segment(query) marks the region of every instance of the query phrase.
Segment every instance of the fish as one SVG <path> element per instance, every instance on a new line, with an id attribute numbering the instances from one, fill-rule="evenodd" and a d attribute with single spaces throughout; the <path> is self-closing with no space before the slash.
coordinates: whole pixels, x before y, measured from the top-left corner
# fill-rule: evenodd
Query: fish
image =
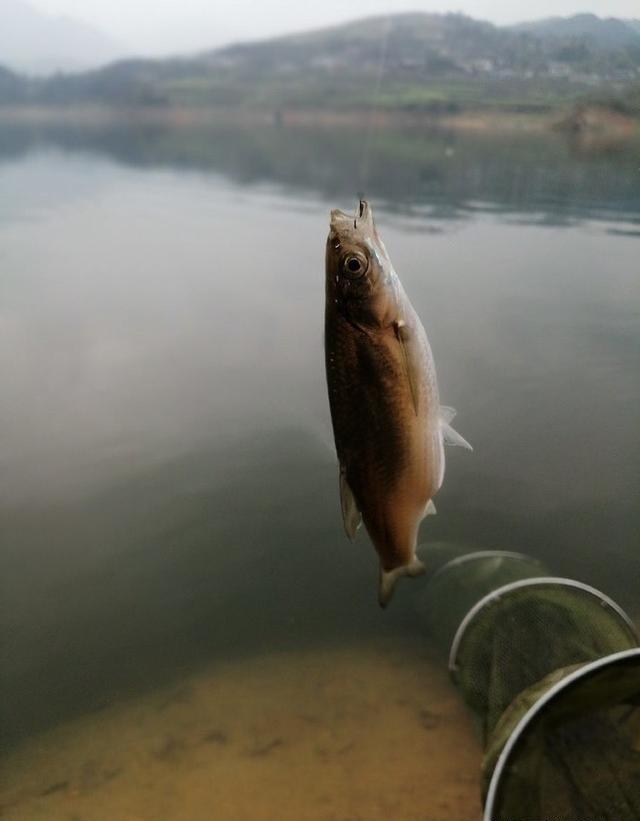
<path id="1" fill-rule="evenodd" d="M 360 200 L 354 216 L 337 209 L 332 210 L 326 248 L 325 351 L 326 378 L 333 431 L 339 466 L 339 487 L 343 524 L 347 536 L 352 542 L 363 521 L 379 559 L 378 602 L 386 608 L 399 578 L 420 576 L 426 570 L 416 553 L 419 525 L 425 516 L 436 513 L 433 498 L 442 486 L 445 472 L 445 443 L 471 449 L 471 445 L 450 426 L 456 411 L 440 404 L 435 364 L 424 327 L 406 295 L 374 222 L 372 209 L 366 200 Z"/>

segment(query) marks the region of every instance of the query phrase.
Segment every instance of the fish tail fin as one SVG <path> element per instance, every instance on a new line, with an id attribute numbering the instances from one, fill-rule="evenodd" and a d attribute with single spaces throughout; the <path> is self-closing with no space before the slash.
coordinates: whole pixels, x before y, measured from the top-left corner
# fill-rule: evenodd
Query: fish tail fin
<path id="1" fill-rule="evenodd" d="M 381 607 L 385 608 L 391 599 L 398 579 L 404 576 L 415 577 L 422 575 L 426 572 L 425 564 L 414 555 L 413 559 L 408 564 L 386 571 L 380 564 L 379 591 L 378 599 Z"/>

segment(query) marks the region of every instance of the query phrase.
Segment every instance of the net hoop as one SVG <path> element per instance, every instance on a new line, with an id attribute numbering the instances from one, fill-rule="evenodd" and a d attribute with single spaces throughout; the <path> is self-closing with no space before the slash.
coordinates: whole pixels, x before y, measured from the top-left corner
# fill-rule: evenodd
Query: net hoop
<path id="1" fill-rule="evenodd" d="M 588 678 L 599 670 L 611 666 L 640 663 L 640 648 L 634 648 L 606 656 L 586 664 L 568 675 L 548 690 L 528 711 L 522 718 L 509 738 L 500 754 L 492 775 L 484 807 L 483 821 L 494 821 L 493 816 L 496 811 L 496 803 L 503 776 L 512 756 L 516 754 L 520 742 L 538 716 L 551 702 L 573 686 Z M 596 592 L 599 597 L 603 594 Z"/>
<path id="2" fill-rule="evenodd" d="M 489 606 L 506 596 L 526 588 L 541 587 L 563 587 L 583 592 L 597 600 L 599 605 L 609 610 L 617 617 L 627 630 L 634 644 L 639 644 L 638 633 L 631 619 L 617 603 L 600 591 L 586 584 L 571 579 L 558 577 L 536 577 L 510 583 L 496 589 L 479 600 L 468 612 L 459 625 L 451 645 L 449 656 L 449 672 L 455 682 L 458 665 L 457 661 L 461 644 L 469 627 L 482 613 Z"/>
<path id="3" fill-rule="evenodd" d="M 473 551 L 457 557 L 449 561 L 437 570 L 429 580 L 430 583 L 445 573 L 463 564 L 481 559 L 500 558 L 511 559 L 513 560 L 541 564 L 538 560 L 531 556 L 523 553 L 509 551 L 493 550 L 484 550 L 482 551 Z"/>

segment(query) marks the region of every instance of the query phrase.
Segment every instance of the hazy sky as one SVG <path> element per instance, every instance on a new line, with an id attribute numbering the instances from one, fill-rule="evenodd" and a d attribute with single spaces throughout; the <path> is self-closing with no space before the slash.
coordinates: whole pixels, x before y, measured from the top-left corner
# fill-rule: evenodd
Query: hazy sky
<path id="1" fill-rule="evenodd" d="M 30 0 L 31 4 L 48 13 L 63 14 L 92 23 L 123 42 L 133 51 L 141 53 L 161 53 L 210 47 L 234 40 L 261 37 L 318 26 L 366 15 L 402 11 L 459 11 L 498 23 L 513 22 L 555 15 L 567 15 L 587 11 L 603 16 L 640 17 L 640 0 L 534 0 L 526 5 L 509 0 L 375 0 L 249 0 Z"/>

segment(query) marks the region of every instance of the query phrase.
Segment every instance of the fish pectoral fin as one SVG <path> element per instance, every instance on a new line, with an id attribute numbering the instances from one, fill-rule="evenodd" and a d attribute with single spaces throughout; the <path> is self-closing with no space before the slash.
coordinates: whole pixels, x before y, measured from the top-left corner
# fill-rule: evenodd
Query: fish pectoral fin
<path id="1" fill-rule="evenodd" d="M 340 470 L 340 495 L 344 529 L 348 538 L 352 541 L 354 541 L 357 531 L 361 524 L 361 514 L 352 491 L 346 478 L 346 474 L 344 469 L 341 465 Z"/>
<path id="2" fill-rule="evenodd" d="M 443 419 L 441 421 L 441 428 L 444 444 L 453 446 L 457 446 L 465 448 L 473 452 L 473 447 L 456 431 Z"/>
<path id="3" fill-rule="evenodd" d="M 403 319 L 399 319 L 394 322 L 394 331 L 401 348 L 403 362 L 408 381 L 415 414 L 418 415 L 418 392 L 417 388 L 419 381 L 418 375 L 415 368 L 415 364 L 411 356 L 408 344 L 410 338 L 409 331 Z"/>
<path id="4" fill-rule="evenodd" d="M 404 576 L 415 577 L 422 575 L 426 572 L 425 564 L 414 555 L 413 559 L 408 564 L 386 571 L 380 564 L 379 591 L 378 600 L 381 607 L 385 608 L 391 599 L 398 579 Z"/>

